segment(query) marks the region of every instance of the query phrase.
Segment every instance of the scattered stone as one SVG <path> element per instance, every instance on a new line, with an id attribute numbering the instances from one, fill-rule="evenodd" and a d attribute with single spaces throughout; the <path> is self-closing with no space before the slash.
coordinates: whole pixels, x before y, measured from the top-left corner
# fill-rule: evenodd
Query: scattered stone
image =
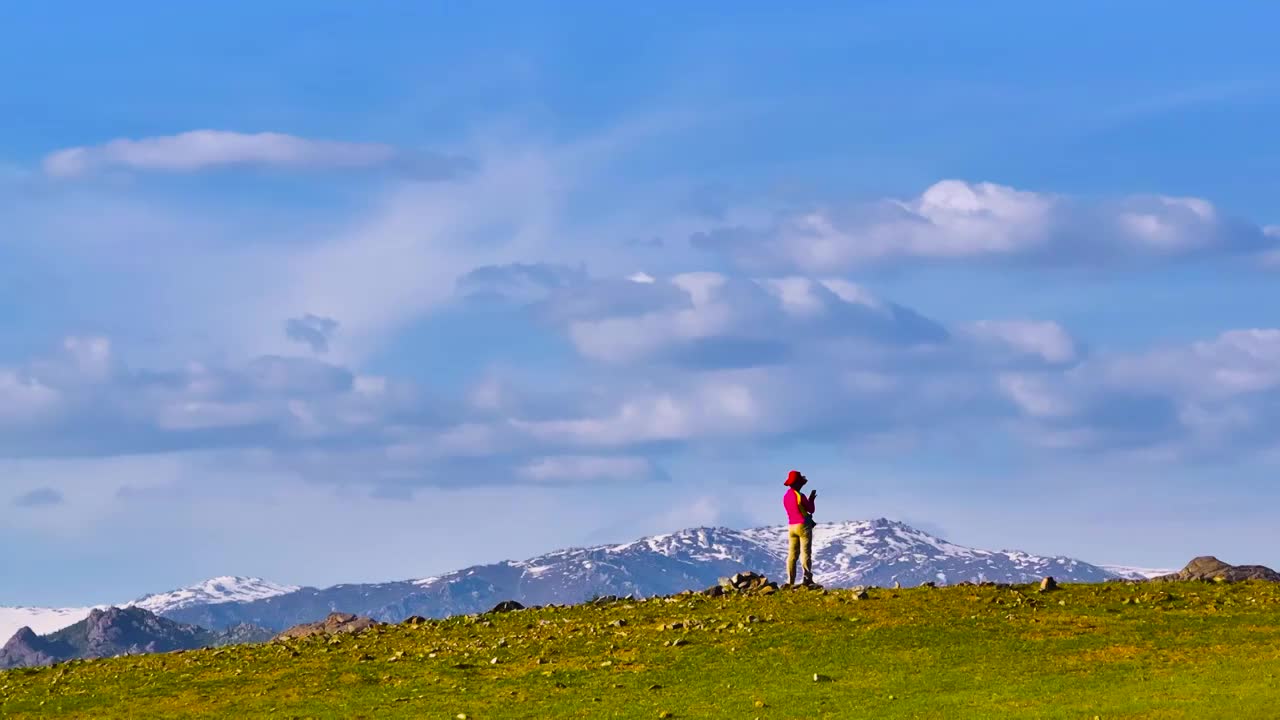
<path id="1" fill-rule="evenodd" d="M 525 606 L 518 602 L 513 600 L 506 600 L 508 601 L 503 601 L 494 606 L 489 612 L 491 614 L 505 613 L 515 611 L 524 610 Z"/>
<path id="2" fill-rule="evenodd" d="M 854 596 L 854 600 L 868 600 L 870 597 L 866 590 L 864 589 L 856 592 Z"/>
<path id="3" fill-rule="evenodd" d="M 1044 593 L 1056 590 L 1058 589 L 1058 585 L 1055 579 L 1051 576 L 1047 576 L 1042 579 L 1039 588 L 1039 592 Z"/>
<path id="4" fill-rule="evenodd" d="M 611 623 L 611 626 L 616 627 L 626 627 L 628 623 L 625 619 L 617 619 Z"/>
<path id="5" fill-rule="evenodd" d="M 831 680 L 830 676 L 815 673 L 813 677 L 813 682 L 830 682 Z"/>
<path id="6" fill-rule="evenodd" d="M 729 577 L 720 578 L 718 584 L 700 591 L 704 595 L 712 597 L 718 597 L 731 593 L 771 594 L 778 589 L 777 583 L 769 581 L 767 577 L 756 572 L 745 571 Z"/>
<path id="7" fill-rule="evenodd" d="M 422 625 L 428 622 L 426 618 L 416 615 L 407 618 L 401 623 L 405 625 L 416 626 Z"/>

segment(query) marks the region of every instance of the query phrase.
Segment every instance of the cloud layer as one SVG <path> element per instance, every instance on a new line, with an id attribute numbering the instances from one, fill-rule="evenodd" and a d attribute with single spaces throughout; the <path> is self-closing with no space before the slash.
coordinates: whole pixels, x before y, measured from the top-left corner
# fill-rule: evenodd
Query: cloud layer
<path id="1" fill-rule="evenodd" d="M 747 280 L 708 272 L 616 281 L 575 276 L 571 283 L 549 269 L 531 275 L 555 280 L 526 310 L 551 321 L 579 355 L 578 380 L 563 378 L 557 391 L 497 375 L 479 384 L 443 393 L 309 357 L 272 355 L 220 367 L 194 362 L 178 368 L 146 370 L 130 367 L 103 338 L 69 338 L 59 353 L 0 371 L 0 420 L 6 426 L 0 456 L 108 456 L 218 450 L 225 467 L 296 474 L 316 482 L 373 487 L 386 498 L 434 485 L 469 484 L 539 485 L 596 481 L 627 483 L 666 480 L 661 458 L 682 448 L 752 444 L 799 439 L 854 444 L 981 432 L 1046 452 L 1142 452 L 1173 458 L 1204 458 L 1277 449 L 1270 429 L 1280 418 L 1280 329 L 1237 330 L 1182 347 L 1130 353 L 1092 353 L 1058 323 L 1020 319 L 978 321 L 951 328 L 844 281 L 795 277 Z M 509 277 L 527 301 L 527 267 Z"/>
<path id="2" fill-rule="evenodd" d="M 1236 329 L 1182 348 L 1094 352 L 1079 329 L 1021 313 L 943 321 L 873 292 L 854 273 L 954 261 L 997 263 L 1015 273 L 1022 265 L 1107 264 L 1142 270 L 1173 259 L 1275 253 L 1275 232 L 1227 217 L 1205 199 L 1155 195 L 1086 200 L 986 183 L 940 181 L 915 198 L 795 211 L 728 206 L 711 227 L 706 213 L 665 218 L 690 243 L 625 243 L 624 238 L 657 234 L 609 216 L 583 223 L 581 201 L 607 171 L 614 138 L 607 136 L 564 146 L 471 148 L 480 163 L 437 184 L 403 178 L 345 221 L 296 243 L 201 241 L 173 250 L 147 235 L 154 263 L 133 275 L 144 288 L 167 268 L 176 274 L 137 307 L 178 308 L 145 319 L 162 328 L 178 317 L 212 334 L 213 351 L 170 352 L 150 367 L 133 357 L 128 342 L 102 335 L 70 336 L 59 351 L 0 366 L 0 455 L 41 457 L 218 452 L 227 467 L 288 472 L 317 482 L 372 487 L 385 498 L 461 480 L 480 484 L 633 483 L 665 480 L 667 459 L 694 450 L 810 439 L 835 446 L 910 443 L 973 432 L 1034 452 L 1145 452 L 1184 457 L 1268 449 L 1274 329 Z M 412 155 L 389 145 L 312 140 L 284 134 L 199 131 L 61 150 L 46 157 L 45 172 L 65 179 L 113 169 L 179 173 L 247 167 L 299 170 L 395 167 Z M 406 332 L 447 312 L 482 325 L 493 307 L 506 308 L 509 325 L 491 330 L 517 347 L 559 344 L 567 358 L 541 377 L 513 371 L 511 357 L 490 372 L 468 367 L 466 383 L 434 382 L 431 373 L 370 372 Z M 55 255 L 89 251 L 88 268 L 103 260 L 128 273 L 119 242 L 96 226 Z M 184 237 L 177 220 L 155 237 Z M 458 368 L 479 360 L 450 358 Z"/>

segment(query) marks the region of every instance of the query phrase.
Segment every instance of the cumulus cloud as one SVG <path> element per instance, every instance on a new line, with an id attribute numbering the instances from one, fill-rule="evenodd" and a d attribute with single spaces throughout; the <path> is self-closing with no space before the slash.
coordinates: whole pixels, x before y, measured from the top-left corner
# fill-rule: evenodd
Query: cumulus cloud
<path id="1" fill-rule="evenodd" d="M 43 487 L 24 493 L 13 500 L 14 506 L 22 508 L 30 508 L 59 505 L 65 502 L 63 494 L 53 488 Z"/>
<path id="2" fill-rule="evenodd" d="M 916 198 L 780 213 L 765 221 L 723 225 L 691 235 L 694 247 L 725 254 L 752 270 L 783 267 L 822 274 L 880 263 L 914 261 L 1012 260 L 1066 264 L 1168 259 L 1216 254 L 1260 253 L 1275 248 L 1275 240 L 1257 226 L 1223 215 L 1211 202 L 1198 198 L 1140 194 L 1102 202 L 1022 190 L 996 184 L 946 180 L 933 185 Z"/>
<path id="3" fill-rule="evenodd" d="M 20 378 L 21 399 L 43 410 L 9 418 L 7 431 L 0 439 L 0 454 L 12 456 L 35 455 L 91 455 L 290 443 L 308 437 L 338 436 L 359 431 L 373 421 L 384 422 L 397 406 L 396 393 L 340 367 L 307 358 L 263 356 L 239 365 L 218 368 L 195 362 L 180 368 L 157 370 L 130 368 L 113 356 L 108 342 L 99 338 L 71 338 L 59 354 L 34 360 L 25 367 L 0 370 L 0 378 Z"/>
<path id="4" fill-rule="evenodd" d="M 1000 377 L 1000 388 L 1029 422 L 1027 428 L 1035 441 L 1050 446 L 1077 449 L 1106 448 L 1160 448 L 1166 455 L 1191 456 L 1274 448 L 1277 443 L 1271 430 L 1280 417 L 1280 329 L 1250 329 L 1229 331 L 1209 340 L 1144 352 L 1097 355 L 1064 372 L 1009 373 Z"/>
<path id="5" fill-rule="evenodd" d="M 469 166 L 464 160 L 440 155 L 410 153 L 387 144 L 316 140 L 275 132 L 244 133 L 224 130 L 200 129 L 172 135 L 134 139 L 120 138 L 98 145 L 66 148 L 50 153 L 43 160 L 44 171 L 49 177 L 72 178 L 112 169 L 146 172 L 189 173 L 237 167 L 254 167 L 290 170 L 346 170 L 396 166 L 420 174 L 446 177 L 454 175 Z"/>
<path id="6" fill-rule="evenodd" d="M 708 272 L 679 274 L 660 280 L 651 276 L 586 284 L 548 299 L 547 311 L 564 324 L 575 347 L 588 358 L 619 364 L 657 361 L 692 367 L 746 367 L 779 363 L 815 344 L 841 340 L 863 341 L 869 344 L 906 345 L 938 343 L 949 337 L 946 328 L 904 307 L 880 300 L 850 281 L 787 277 L 756 280 Z"/>

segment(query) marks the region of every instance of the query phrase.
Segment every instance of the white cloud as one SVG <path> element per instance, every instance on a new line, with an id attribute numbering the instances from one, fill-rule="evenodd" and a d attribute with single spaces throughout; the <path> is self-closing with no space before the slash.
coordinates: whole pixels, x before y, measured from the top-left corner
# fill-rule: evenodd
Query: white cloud
<path id="1" fill-rule="evenodd" d="M 1208 400 L 1221 399 L 1280 389 L 1280 329 L 1254 328 L 1228 331 L 1211 340 L 1197 342 L 1185 347 L 1166 348 L 1125 356 L 1108 358 L 1100 362 L 1099 373 L 1111 384 L 1164 392 L 1174 392 Z"/>
<path id="2" fill-rule="evenodd" d="M 1065 196 L 1024 191 L 996 184 L 943 180 L 914 198 L 780 213 L 765 221 L 750 221 L 695 233 L 691 239 L 696 247 L 727 254 L 751 270 L 791 268 L 810 273 L 838 272 L 875 263 L 915 261 L 1018 260 L 1063 263 L 1167 259 L 1209 253 L 1257 252 L 1275 245 L 1261 228 L 1223 217 L 1210 202 L 1196 197 L 1131 196 L 1112 201 L 1085 201 Z"/>
<path id="3" fill-rule="evenodd" d="M 100 145 L 66 148 L 49 154 L 44 160 L 44 172 L 52 177 L 73 178 L 103 170 L 116 169 L 157 172 L 186 173 L 233 167 L 266 167 L 297 170 L 366 168 L 385 165 L 396 159 L 400 153 L 393 146 L 377 143 L 359 143 L 309 139 L 275 132 L 248 133 L 203 129 L 173 135 L 133 139 L 116 139 Z"/>

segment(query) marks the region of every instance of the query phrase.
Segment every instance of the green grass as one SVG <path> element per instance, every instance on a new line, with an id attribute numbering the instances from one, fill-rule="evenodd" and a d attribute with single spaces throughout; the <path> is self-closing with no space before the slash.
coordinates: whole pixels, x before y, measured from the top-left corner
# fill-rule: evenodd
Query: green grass
<path id="1" fill-rule="evenodd" d="M 872 590 L 870 600 L 857 600 L 851 592 L 798 591 L 715 599 L 698 596 L 442 620 L 418 626 L 390 626 L 356 636 L 84 662 L 0 674 L 0 717 L 9 718 L 313 717 L 318 718 L 538 718 L 705 718 L 1280 718 L 1280 585 L 1252 582 L 1238 584 L 1072 585 L 1042 596 L 1033 587 Z"/>

